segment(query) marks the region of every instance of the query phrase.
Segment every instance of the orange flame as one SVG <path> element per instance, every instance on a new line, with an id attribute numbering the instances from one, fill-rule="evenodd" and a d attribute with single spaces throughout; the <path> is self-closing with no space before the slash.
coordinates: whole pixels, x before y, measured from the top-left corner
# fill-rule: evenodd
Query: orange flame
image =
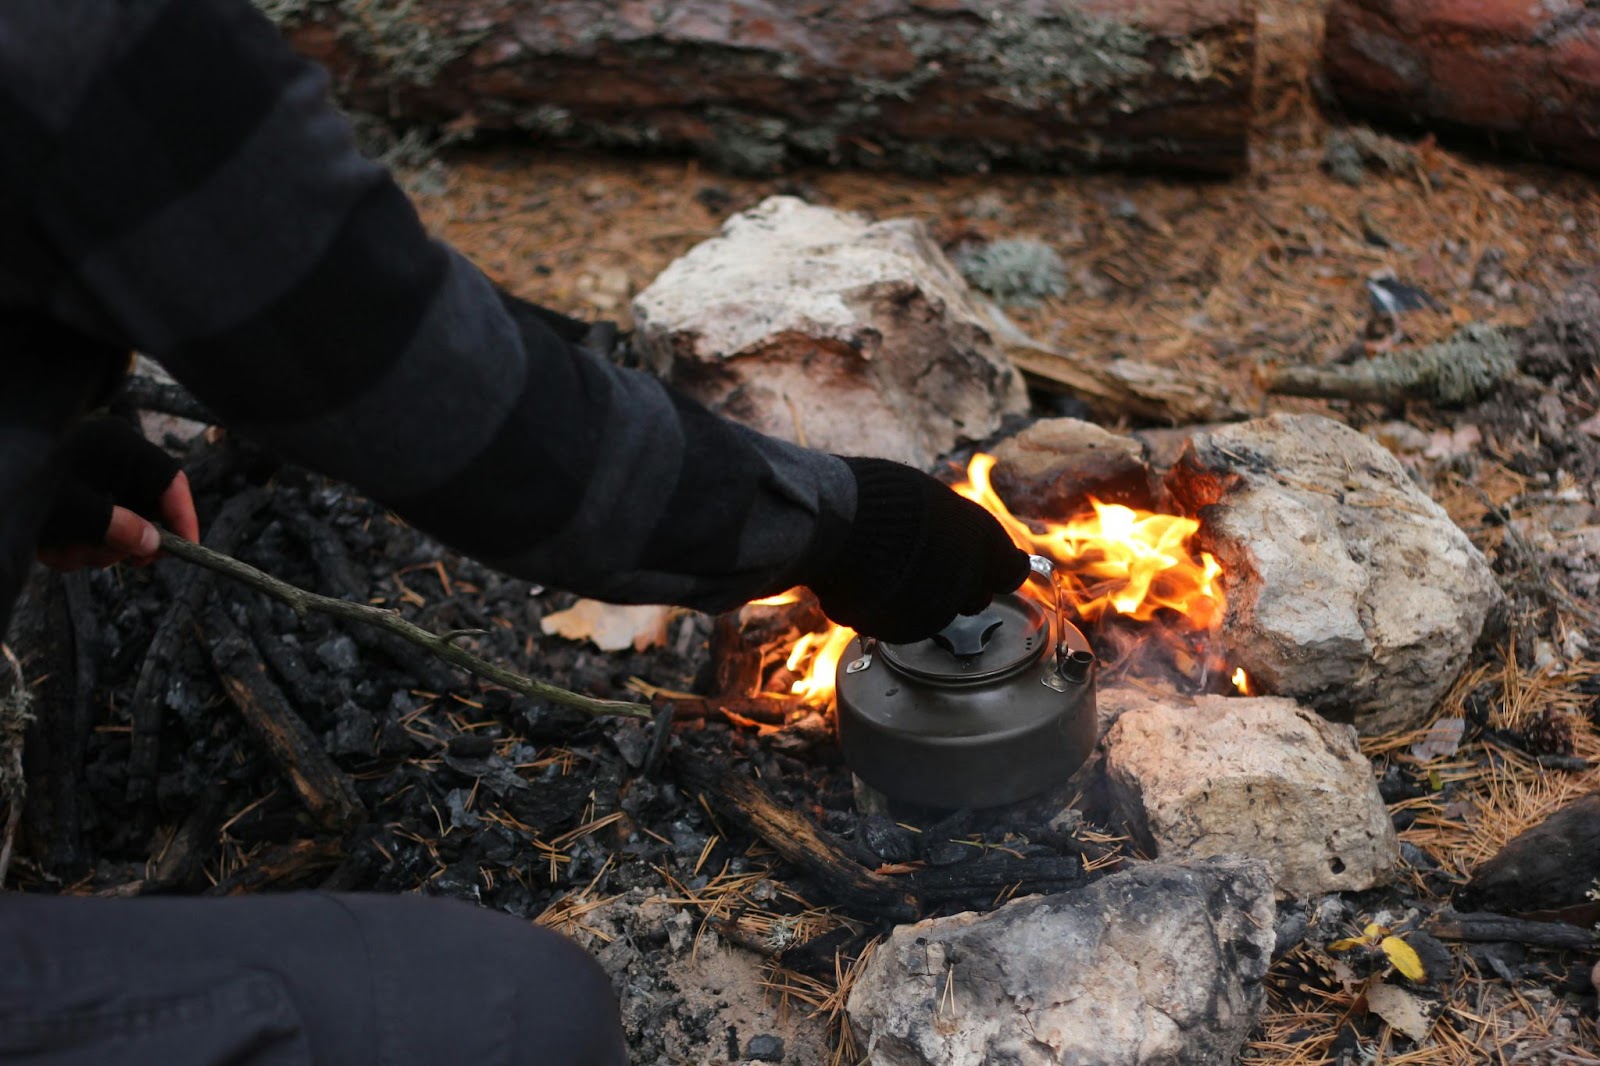
<path id="1" fill-rule="evenodd" d="M 1238 692 L 1242 695 L 1248 696 L 1252 694 L 1250 681 L 1246 672 L 1242 667 L 1238 667 L 1234 671 L 1231 678 L 1232 683 Z"/>
<path id="2" fill-rule="evenodd" d="M 967 480 L 952 487 L 996 516 L 1017 544 L 1053 560 L 1078 617 L 1091 622 L 1110 612 L 1149 622 L 1162 610 L 1188 628 L 1200 632 L 1220 624 L 1226 602 L 1220 584 L 1221 567 L 1210 553 L 1192 554 L 1189 545 L 1200 524 L 1188 517 L 1144 511 L 1091 500 L 1091 510 L 1062 523 L 1046 521 L 1034 526 L 1015 517 L 993 489 L 989 475 L 997 460 L 980 452 L 969 463 Z M 831 624 L 826 631 L 801 636 L 788 656 L 786 667 L 799 676 L 790 691 L 818 704 L 832 698 L 836 665 L 854 632 Z M 756 602 L 773 605 L 794 602 L 799 595 L 794 590 Z M 1250 694 L 1242 669 L 1234 672 L 1233 683 L 1241 693 Z M 1038 593 L 1036 581 L 1024 586 Z"/>
<path id="3" fill-rule="evenodd" d="M 967 481 L 953 488 L 995 515 L 1018 543 L 1053 560 L 1066 582 L 1073 606 L 1081 618 L 1092 622 L 1108 611 L 1149 622 L 1162 609 L 1172 609 L 1191 629 L 1207 630 L 1221 620 L 1225 600 L 1218 581 L 1222 568 L 1209 553 L 1192 556 L 1187 545 L 1200 526 L 1196 519 L 1152 512 L 1091 500 L 1092 511 L 1063 523 L 1042 522 L 1042 533 L 1013 516 L 991 486 L 989 475 L 997 460 L 981 452 L 970 461 Z"/>

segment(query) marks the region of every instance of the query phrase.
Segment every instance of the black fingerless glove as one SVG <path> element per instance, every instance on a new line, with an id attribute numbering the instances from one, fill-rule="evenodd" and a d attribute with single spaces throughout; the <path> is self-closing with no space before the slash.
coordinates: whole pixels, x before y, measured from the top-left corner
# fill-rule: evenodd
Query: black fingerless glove
<path id="1" fill-rule="evenodd" d="M 1015 590 L 1029 575 L 1029 560 L 992 515 L 933 478 L 910 467 L 883 459 L 845 458 L 858 483 L 856 514 L 841 548 L 829 564 L 805 583 L 818 595 L 822 609 L 833 621 L 892 643 L 905 643 L 931 636 L 959 615 L 983 611 L 995 594 Z"/>
<path id="2" fill-rule="evenodd" d="M 121 505 L 154 522 L 160 519 L 160 499 L 180 470 L 180 463 L 124 421 L 110 417 L 95 417 L 82 420 L 61 443 L 56 458 L 58 485 L 55 500 L 40 531 L 39 547 L 53 548 L 100 544 L 109 528 L 113 505 Z"/>

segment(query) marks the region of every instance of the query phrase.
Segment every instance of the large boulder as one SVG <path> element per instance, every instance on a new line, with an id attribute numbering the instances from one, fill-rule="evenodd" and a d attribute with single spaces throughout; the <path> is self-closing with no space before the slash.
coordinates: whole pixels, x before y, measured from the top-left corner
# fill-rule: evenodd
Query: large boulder
<path id="1" fill-rule="evenodd" d="M 1600 8 L 1561 0 L 1330 0 L 1326 22 L 1324 66 L 1330 86 L 1347 105 L 1406 121 L 1464 127 L 1487 135 L 1503 146 L 1539 149 L 1589 169 L 1600 168 L 1600 141 L 1593 133 L 1600 125 Z"/>
<path id="2" fill-rule="evenodd" d="M 1371 439 L 1330 419 L 1312 415 L 1279 415 L 1196 434 L 1166 480 L 1173 497 L 1203 521 L 1197 543 L 1221 562 L 1228 601 L 1221 636 L 1229 660 L 1245 669 L 1258 691 L 1293 697 L 1325 714 L 1352 721 L 1364 735 L 1414 727 L 1424 722 L 1463 670 L 1490 614 L 1504 599 L 1486 559 L 1445 512 L 1412 481 L 1397 458 Z"/>
<path id="3" fill-rule="evenodd" d="M 1398 841 L 1371 769 L 1350 726 L 1333 723 L 1287 699 L 1204 696 L 1149 703 L 1122 713 L 1104 740 L 1105 773 L 1114 817 L 1126 824 L 1145 848 L 1165 860 L 1234 855 L 1263 860 L 1270 866 L 1279 895 L 1300 899 L 1331 892 L 1363 890 L 1390 880 L 1399 862 Z"/>
<path id="4" fill-rule="evenodd" d="M 1270 878 L 1263 864 L 1244 860 L 1214 860 L 1180 864 L 1154 864 L 1113 875 L 1078 891 L 1015 901 L 987 914 L 968 913 L 899 927 L 876 949 L 848 995 L 847 1011 L 859 1045 L 871 1066 L 1054 1066 L 1064 1063 L 1128 1066 L 1231 1064 L 1264 1003 L 1263 981 L 1274 945 L 1274 904 Z"/>
<path id="5" fill-rule="evenodd" d="M 668 267 L 634 302 L 635 344 L 646 365 L 716 410 L 763 432 L 834 452 L 880 456 L 926 468 L 960 442 L 993 434 L 1006 414 L 1024 411 L 1028 402 L 1021 378 L 995 344 L 965 282 L 920 222 L 905 219 L 877 222 L 789 197 L 773 197 L 727 221 L 720 236 L 698 245 Z"/>

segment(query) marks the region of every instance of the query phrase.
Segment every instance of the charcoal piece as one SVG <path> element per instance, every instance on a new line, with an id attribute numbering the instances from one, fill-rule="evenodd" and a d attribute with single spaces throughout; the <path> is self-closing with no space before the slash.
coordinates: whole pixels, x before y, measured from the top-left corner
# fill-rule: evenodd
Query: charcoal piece
<path id="1" fill-rule="evenodd" d="M 449 815 L 451 828 L 477 830 L 483 825 L 482 819 L 468 808 L 468 802 L 473 796 L 472 790 L 457 788 L 451 790 L 446 794 L 444 804 Z"/>
<path id="2" fill-rule="evenodd" d="M 781 1062 L 784 1056 L 785 1044 L 782 1038 L 769 1034 L 760 1034 L 750 1038 L 745 1047 L 745 1057 L 750 1060 L 768 1062 Z"/>
<path id="3" fill-rule="evenodd" d="M 372 758 L 376 753 L 375 736 L 378 730 L 377 720 L 368 710 L 353 703 L 346 702 L 337 709 L 338 723 L 325 737 L 326 749 L 332 754 Z"/>
<path id="4" fill-rule="evenodd" d="M 613 745 L 630 768 L 637 770 L 643 766 L 652 749 L 653 733 L 649 726 L 639 721 L 625 720 L 608 726 L 607 733 Z"/>
<path id="5" fill-rule="evenodd" d="M 511 793 L 502 801 L 505 808 L 512 816 L 539 836 L 545 836 L 548 831 L 572 822 L 581 815 L 589 799 L 590 785 L 579 773 L 544 778 L 536 782 L 530 782 L 527 788 Z"/>
<path id="6" fill-rule="evenodd" d="M 912 834 L 901 826 L 882 816 L 870 816 L 861 819 L 858 829 L 859 841 L 880 860 L 889 863 L 909 862 L 916 857 L 916 843 Z"/>
<path id="7" fill-rule="evenodd" d="M 449 756 L 459 760 L 484 760 L 493 754 L 498 741 L 496 737 L 479 733 L 470 733 L 451 737 L 446 749 Z"/>
<path id="8" fill-rule="evenodd" d="M 447 896 L 475 903 L 482 902 L 482 886 L 477 868 L 474 864 L 466 862 L 452 864 L 428 882 L 428 890 L 430 894 Z"/>
<path id="9" fill-rule="evenodd" d="M 945 904 L 972 901 L 982 909 L 991 908 L 997 895 L 1003 891 L 1017 897 L 1033 894 L 1048 894 L 1082 886 L 1090 880 L 1076 856 L 1050 856 L 1021 860 L 1004 854 L 994 854 L 945 867 L 930 867 L 914 872 L 906 880 L 924 909 Z"/>

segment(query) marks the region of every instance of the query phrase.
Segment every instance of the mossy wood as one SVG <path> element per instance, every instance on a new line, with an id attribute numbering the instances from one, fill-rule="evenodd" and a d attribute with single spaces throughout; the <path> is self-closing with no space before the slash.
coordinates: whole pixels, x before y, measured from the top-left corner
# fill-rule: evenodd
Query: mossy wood
<path id="1" fill-rule="evenodd" d="M 869 5 L 816 4 L 799 0 L 659 0 L 650 4 L 532 0 L 256 0 L 284 27 L 296 48 L 332 68 L 343 103 L 358 110 L 449 131 L 512 133 L 567 144 L 695 152 L 739 173 L 769 173 L 803 162 L 888 167 L 918 172 L 967 171 L 999 163 L 1051 170 L 1103 165 L 1175 168 L 1225 174 L 1245 171 L 1254 74 L 1255 22 L 1252 0 L 986 0 L 894 1 Z"/>

